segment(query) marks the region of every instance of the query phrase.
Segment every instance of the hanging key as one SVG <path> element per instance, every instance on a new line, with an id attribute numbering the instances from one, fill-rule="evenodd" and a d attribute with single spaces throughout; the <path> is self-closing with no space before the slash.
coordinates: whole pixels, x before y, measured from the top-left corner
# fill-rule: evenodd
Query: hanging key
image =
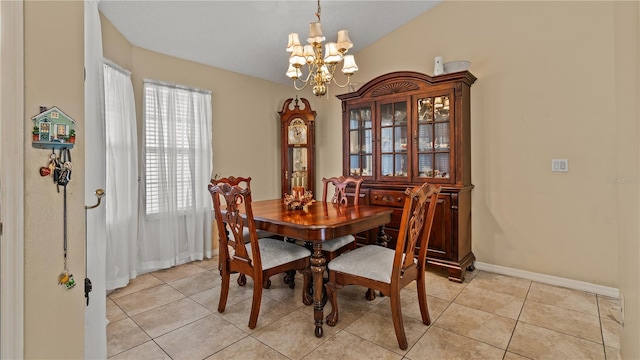
<path id="1" fill-rule="evenodd" d="M 92 284 L 90 279 L 89 278 L 85 278 L 84 283 L 84 293 L 86 300 L 86 304 L 88 307 L 89 303 L 89 294 L 92 290 Z"/>
<path id="2" fill-rule="evenodd" d="M 68 290 L 74 287 L 76 284 L 72 274 L 70 274 L 66 269 L 59 275 L 58 280 L 58 284 L 63 285 Z"/>

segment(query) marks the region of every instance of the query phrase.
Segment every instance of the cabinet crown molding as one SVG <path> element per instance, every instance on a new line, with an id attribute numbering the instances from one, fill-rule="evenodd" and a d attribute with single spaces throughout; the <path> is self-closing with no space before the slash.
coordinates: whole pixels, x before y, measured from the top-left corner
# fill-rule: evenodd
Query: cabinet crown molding
<path id="1" fill-rule="evenodd" d="M 385 96 L 387 95 L 400 93 L 417 90 L 419 89 L 419 85 L 412 81 L 400 81 L 392 83 L 381 86 L 373 91 L 371 95 L 373 97 Z"/>

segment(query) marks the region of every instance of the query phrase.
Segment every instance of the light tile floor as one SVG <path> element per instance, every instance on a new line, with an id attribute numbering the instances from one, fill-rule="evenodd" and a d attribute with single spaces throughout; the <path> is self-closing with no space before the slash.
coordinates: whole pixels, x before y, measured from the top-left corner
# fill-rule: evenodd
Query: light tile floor
<path id="1" fill-rule="evenodd" d="M 354 286 L 346 287 L 339 292 L 340 318 L 336 327 L 324 326 L 324 337 L 314 337 L 313 306 L 303 306 L 301 299 L 302 278 L 296 277 L 296 288 L 292 291 L 282 280 L 282 276 L 272 277 L 272 288 L 264 290 L 257 328 L 247 328 L 253 283 L 249 277 L 245 287 L 238 286 L 233 276 L 225 313 L 216 312 L 220 290 L 220 277 L 217 268 L 218 258 L 208 260 L 195 262 L 139 276 L 128 285 L 109 294 L 107 300 L 108 329 L 108 358 L 114 359 L 428 359 L 619 359 L 619 325 L 614 315 L 618 300 L 597 295 L 481 271 L 469 272 L 463 284 L 448 281 L 446 274 L 432 268 L 427 271 L 428 304 L 432 322 L 429 327 L 422 324 L 417 301 L 415 282 L 401 291 L 403 318 L 409 346 L 407 352 L 399 349 L 393 328 L 388 298 L 378 297 L 372 302 L 364 298 L 364 288 Z M 325 316 L 331 306 L 329 302 L 325 309 Z"/>

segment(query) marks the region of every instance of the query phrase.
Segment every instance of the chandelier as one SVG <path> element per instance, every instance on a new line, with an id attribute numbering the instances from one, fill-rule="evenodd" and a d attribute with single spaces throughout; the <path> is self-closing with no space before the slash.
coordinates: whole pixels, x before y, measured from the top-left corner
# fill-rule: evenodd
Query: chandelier
<path id="1" fill-rule="evenodd" d="M 293 84 L 296 90 L 303 90 L 307 85 L 312 86 L 313 95 L 322 96 L 326 94 L 327 87 L 332 81 L 341 88 L 349 86 L 350 76 L 358 70 L 354 56 L 345 54 L 353 45 L 346 30 L 339 30 L 337 42 L 330 42 L 325 45 L 325 51 L 323 55 L 322 43 L 325 39 L 321 30 L 320 13 L 320 0 L 318 0 L 317 22 L 310 23 L 309 39 L 307 39 L 308 45 L 301 45 L 298 34 L 294 33 L 289 34 L 288 39 L 287 52 L 290 52 L 289 65 L 286 75 L 293 80 Z M 333 76 L 339 62 L 343 62 L 342 73 L 347 76 L 347 83 L 340 85 Z M 306 63 L 308 70 L 306 77 L 302 76 L 302 68 Z M 298 82 L 302 83 L 300 88 Z"/>

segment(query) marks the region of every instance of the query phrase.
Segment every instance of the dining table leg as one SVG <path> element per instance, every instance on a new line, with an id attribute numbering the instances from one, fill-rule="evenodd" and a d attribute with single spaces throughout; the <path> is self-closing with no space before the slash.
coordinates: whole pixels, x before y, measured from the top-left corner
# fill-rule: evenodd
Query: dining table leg
<path id="1" fill-rule="evenodd" d="M 326 268 L 326 259 L 322 252 L 322 242 L 313 242 L 313 253 L 310 260 L 313 279 L 314 316 L 315 328 L 315 337 L 323 337 L 323 306 L 324 308 L 323 299 L 323 285 L 324 287 L 323 275 Z"/>
<path id="2" fill-rule="evenodd" d="M 382 225 L 378 227 L 378 232 L 376 236 L 377 245 L 384 247 L 387 247 L 389 239 L 391 241 L 391 237 L 387 234 L 386 234 L 384 230 L 386 226 Z"/>

